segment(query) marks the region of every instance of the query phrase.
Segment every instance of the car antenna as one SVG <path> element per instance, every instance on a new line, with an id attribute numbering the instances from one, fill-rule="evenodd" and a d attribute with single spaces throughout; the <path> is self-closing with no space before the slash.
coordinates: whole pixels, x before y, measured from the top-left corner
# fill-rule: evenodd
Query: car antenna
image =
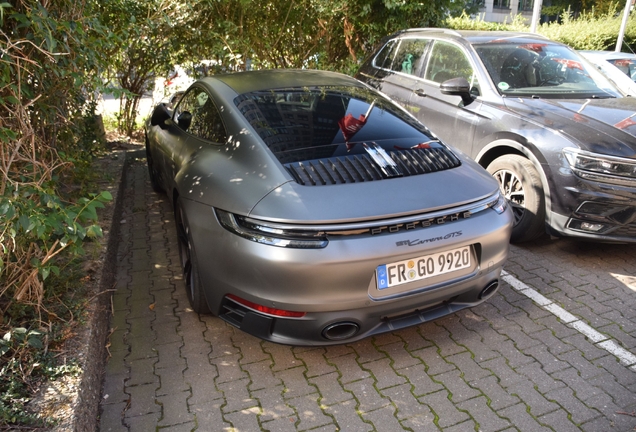
<path id="1" fill-rule="evenodd" d="M 374 107 L 376 100 L 374 99 L 372 103 L 370 105 L 365 115 L 365 119 L 367 119 L 371 112 Z"/>
<path id="2" fill-rule="evenodd" d="M 348 143 L 358 131 L 366 124 L 368 117 L 372 110 L 377 100 L 374 100 L 370 105 L 365 115 L 360 115 L 357 119 L 353 117 L 353 115 L 349 113 L 338 122 L 339 127 L 342 132 L 345 142 L 348 152 L 356 145 Z"/>

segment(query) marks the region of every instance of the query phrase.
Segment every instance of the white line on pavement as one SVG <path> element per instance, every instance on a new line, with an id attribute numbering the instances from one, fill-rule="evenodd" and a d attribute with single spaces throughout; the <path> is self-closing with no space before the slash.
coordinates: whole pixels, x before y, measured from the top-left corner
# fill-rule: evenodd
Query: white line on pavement
<path id="1" fill-rule="evenodd" d="M 534 289 L 517 279 L 506 271 L 502 271 L 502 279 L 520 293 L 525 295 L 536 303 L 556 316 L 563 322 L 581 333 L 593 342 L 596 346 L 607 351 L 617 357 L 621 363 L 636 372 L 636 355 L 618 345 L 616 342 L 587 324 L 552 301 Z"/>

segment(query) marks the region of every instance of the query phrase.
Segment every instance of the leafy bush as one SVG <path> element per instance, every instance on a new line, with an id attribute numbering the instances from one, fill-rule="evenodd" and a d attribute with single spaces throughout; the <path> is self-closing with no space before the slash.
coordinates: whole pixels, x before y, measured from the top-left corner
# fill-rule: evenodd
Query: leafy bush
<path id="1" fill-rule="evenodd" d="M 28 425 L 34 428 L 46 427 L 52 425 L 54 421 L 25 410 L 24 405 L 30 400 L 33 393 L 41 382 L 45 380 L 54 380 L 66 375 L 77 376 L 81 370 L 74 361 L 64 364 L 57 364 L 55 357 L 55 352 L 46 347 L 51 344 L 50 333 L 38 330 L 29 330 L 23 327 L 18 327 L 5 332 L 0 341 L 0 354 L 3 358 L 0 368 L 0 425 Z"/>
<path id="2" fill-rule="evenodd" d="M 537 32 L 553 40 L 558 41 L 578 50 L 603 50 L 614 49 L 622 19 L 622 12 L 613 5 L 604 14 L 593 11 L 580 13 L 575 19 L 569 11 L 563 12 L 558 22 L 543 23 L 538 27 Z M 451 28 L 459 30 L 478 30 L 529 31 L 529 24 L 518 14 L 511 23 L 495 23 L 487 22 L 480 18 L 474 19 L 465 14 L 459 17 L 447 19 L 445 25 Z M 636 49 L 636 15 L 632 12 L 625 31 L 623 50 L 630 53 Z"/>
<path id="3" fill-rule="evenodd" d="M 28 185 L 20 189 L 9 187 L 4 196 L 0 197 L 0 213 L 5 223 L 0 234 L 0 272 L 4 285 L 0 290 L 0 298 L 5 298 L 4 303 L 8 294 L 16 301 L 40 306 L 44 295 L 44 282 L 52 272 L 59 276 L 59 267 L 55 265 L 55 257 L 66 248 L 75 255 L 83 254 L 82 243 L 85 238 L 93 238 L 102 236 L 102 229 L 97 224 L 97 208 L 103 207 L 103 202 L 113 199 L 109 192 L 103 192 L 98 195 L 91 194 L 90 198 L 83 197 L 78 199 L 76 203 L 64 205 L 52 189 L 38 188 Z"/>
<path id="4" fill-rule="evenodd" d="M 444 25 L 450 28 L 458 30 L 469 30 L 492 31 L 528 31 L 528 26 L 521 15 L 516 15 L 509 24 L 507 21 L 500 23 L 484 21 L 482 17 L 473 18 L 464 11 L 460 16 L 447 18 Z"/>
<path id="5" fill-rule="evenodd" d="M 600 15 L 593 12 L 584 12 L 575 19 L 566 11 L 561 16 L 560 23 L 541 24 L 538 32 L 549 38 L 566 44 L 577 50 L 606 50 L 615 48 L 622 19 L 622 15 L 613 8 L 608 12 Z M 630 51 L 629 46 L 633 45 L 636 35 L 636 21 L 632 13 L 625 33 L 624 46 L 626 51 Z"/>
<path id="6" fill-rule="evenodd" d="M 42 378 L 52 377 L 51 371 L 56 370 L 49 345 L 60 338 L 52 333 L 60 316 L 54 312 L 66 294 L 51 289 L 60 283 L 60 263 L 68 264 L 71 258 L 83 253 L 83 241 L 103 234 L 97 223 L 97 209 L 111 198 L 109 193 L 90 192 L 91 158 L 100 151 L 102 138 L 94 127 L 95 91 L 101 83 L 99 79 L 103 55 L 108 46 L 107 32 L 93 14 L 96 4 L 93 0 L 58 0 L 46 4 L 34 0 L 17 0 L 14 4 L 0 3 L 0 305 L 0 335 L 4 335 L 0 347 L 0 427 L 10 424 L 39 424 L 43 422 L 22 409 Z"/>
<path id="7" fill-rule="evenodd" d="M 93 90 L 98 82 L 99 57 L 97 39 L 101 29 L 94 20 L 84 17 L 91 2 L 69 2 L 55 2 L 56 7 L 45 9 L 40 2 L 22 1 L 11 10 L 7 3 L 2 6 L 4 23 L 0 35 L 2 42 L 2 70 L 0 74 L 0 164 L 2 171 L 0 182 L 0 257 L 0 304 L 6 308 L 9 293 L 14 300 L 35 302 L 37 308 L 41 301 L 42 283 L 53 268 L 52 259 L 61 251 L 72 246 L 73 252 L 79 252 L 85 235 L 99 236 L 101 232 L 94 224 L 85 228 L 84 223 L 97 221 L 95 208 L 110 198 L 103 194 L 80 197 L 76 188 L 63 186 L 77 183 L 98 148 L 97 133 L 87 124 L 94 116 Z"/>

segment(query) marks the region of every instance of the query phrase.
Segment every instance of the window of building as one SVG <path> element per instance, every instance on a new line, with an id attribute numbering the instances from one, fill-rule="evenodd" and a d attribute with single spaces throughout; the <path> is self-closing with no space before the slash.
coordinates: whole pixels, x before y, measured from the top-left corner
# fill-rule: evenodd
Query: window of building
<path id="1" fill-rule="evenodd" d="M 494 0 L 493 3 L 493 8 L 496 9 L 510 9 L 510 0 Z"/>
<path id="2" fill-rule="evenodd" d="M 518 10 L 521 11 L 532 11 L 534 7 L 534 0 L 520 0 Z"/>

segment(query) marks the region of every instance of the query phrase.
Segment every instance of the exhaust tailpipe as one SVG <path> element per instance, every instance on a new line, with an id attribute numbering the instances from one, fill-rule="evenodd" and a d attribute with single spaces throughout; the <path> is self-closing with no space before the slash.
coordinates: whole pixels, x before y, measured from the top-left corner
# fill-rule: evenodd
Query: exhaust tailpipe
<path id="1" fill-rule="evenodd" d="M 483 300 L 486 299 L 491 296 L 495 293 L 499 286 L 499 282 L 498 281 L 494 281 L 490 283 L 481 291 L 478 298 Z"/>
<path id="2" fill-rule="evenodd" d="M 341 322 L 337 323 L 334 323 L 327 326 L 323 329 L 322 334 L 323 337 L 330 340 L 344 340 L 354 336 L 359 330 L 359 326 L 352 322 Z"/>

